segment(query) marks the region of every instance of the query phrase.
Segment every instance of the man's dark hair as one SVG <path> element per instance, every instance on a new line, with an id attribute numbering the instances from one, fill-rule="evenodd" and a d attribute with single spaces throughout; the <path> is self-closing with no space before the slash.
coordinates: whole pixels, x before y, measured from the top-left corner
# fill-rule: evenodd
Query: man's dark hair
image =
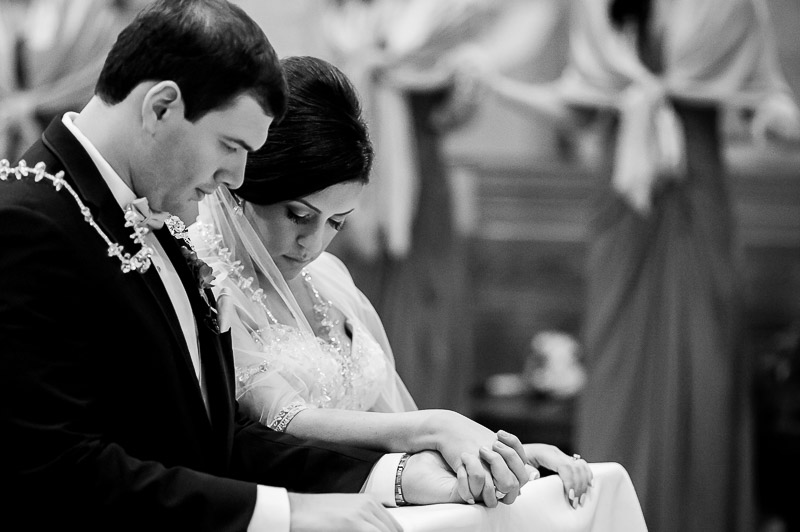
<path id="1" fill-rule="evenodd" d="M 116 104 L 125 99 L 136 86 L 143 82 L 170 80 L 176 82 L 180 89 L 185 103 L 185 118 L 194 122 L 210 111 L 225 108 L 237 97 L 244 94 L 254 97 L 267 114 L 279 121 L 286 110 L 286 85 L 276 53 L 261 29 L 241 8 L 224 0 L 157 0 L 139 12 L 137 16 L 119 35 L 107 57 L 94 92 L 107 104 Z"/>
<path id="2" fill-rule="evenodd" d="M 285 58 L 281 61 L 289 88 L 288 109 L 282 121 L 271 126 L 267 141 L 260 149 L 248 156 L 243 185 L 235 191 L 236 195 L 256 204 L 265 205 L 300 198 L 339 183 L 352 181 L 368 183 L 373 157 L 373 149 L 356 91 L 347 77 L 337 68 L 324 60 L 306 56 Z"/>

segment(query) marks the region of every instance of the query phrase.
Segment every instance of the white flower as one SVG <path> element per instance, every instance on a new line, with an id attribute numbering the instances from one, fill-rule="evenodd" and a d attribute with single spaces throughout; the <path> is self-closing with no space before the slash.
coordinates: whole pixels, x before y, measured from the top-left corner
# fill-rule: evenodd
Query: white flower
<path id="1" fill-rule="evenodd" d="M 585 384 L 586 377 L 585 372 L 579 361 L 580 344 L 571 335 L 558 331 L 544 331 L 535 335 L 531 341 L 531 353 L 526 364 L 526 372 L 533 388 L 538 391 L 558 397 L 570 397 L 579 392 Z"/>

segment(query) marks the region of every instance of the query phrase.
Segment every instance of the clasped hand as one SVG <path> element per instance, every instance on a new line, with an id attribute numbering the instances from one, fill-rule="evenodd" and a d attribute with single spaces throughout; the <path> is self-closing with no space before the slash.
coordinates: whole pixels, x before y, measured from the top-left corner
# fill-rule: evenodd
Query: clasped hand
<path id="1" fill-rule="evenodd" d="M 438 451 L 446 463 L 456 475 L 455 490 L 462 501 L 470 503 L 481 501 L 487 506 L 494 507 L 500 502 L 511 504 L 518 497 L 521 487 L 531 479 L 539 476 L 538 468 L 543 467 L 558 474 L 564 484 L 564 493 L 568 503 L 574 508 L 584 504 L 586 494 L 592 482 L 592 472 L 585 460 L 569 456 L 553 445 L 536 443 L 523 445 L 517 437 L 503 431 L 496 433 L 460 414 L 445 410 L 425 410 L 417 412 L 421 417 L 417 432 L 413 440 L 419 448 L 414 450 L 432 449 Z"/>
<path id="2" fill-rule="evenodd" d="M 473 503 L 481 500 L 487 507 L 494 507 L 500 502 L 511 505 L 517 497 L 522 486 L 530 479 L 533 469 L 528 463 L 524 448 L 518 438 L 503 431 L 496 433 L 460 414 L 445 410 L 428 410 L 419 412 L 423 419 L 417 432 L 417 450 L 430 449 L 438 451 L 456 476 L 457 493 L 464 502 Z"/>

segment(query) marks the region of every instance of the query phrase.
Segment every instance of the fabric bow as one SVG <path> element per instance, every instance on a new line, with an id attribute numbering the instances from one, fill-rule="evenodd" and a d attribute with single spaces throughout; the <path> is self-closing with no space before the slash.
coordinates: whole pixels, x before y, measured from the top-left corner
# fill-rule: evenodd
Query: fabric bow
<path id="1" fill-rule="evenodd" d="M 138 198 L 127 205 L 126 211 L 135 213 L 136 218 L 133 222 L 140 226 L 145 226 L 153 230 L 161 229 L 164 226 L 166 219 L 171 215 L 167 212 L 160 212 L 151 210 L 147 198 Z"/>

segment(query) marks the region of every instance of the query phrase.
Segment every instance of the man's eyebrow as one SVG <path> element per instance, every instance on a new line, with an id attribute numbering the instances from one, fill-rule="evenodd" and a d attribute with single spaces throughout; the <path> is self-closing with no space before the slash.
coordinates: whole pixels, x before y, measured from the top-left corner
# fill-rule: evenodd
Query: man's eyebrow
<path id="1" fill-rule="evenodd" d="M 240 139 L 228 137 L 226 137 L 226 140 L 235 144 L 236 144 L 242 148 L 249 153 L 256 151 L 256 149 L 250 146 L 244 141 Z"/>

